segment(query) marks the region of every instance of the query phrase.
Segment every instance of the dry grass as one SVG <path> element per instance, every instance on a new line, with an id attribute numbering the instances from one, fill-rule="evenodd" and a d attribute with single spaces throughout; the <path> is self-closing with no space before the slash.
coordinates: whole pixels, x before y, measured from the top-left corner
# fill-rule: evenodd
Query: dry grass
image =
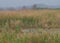
<path id="1" fill-rule="evenodd" d="M 25 29 L 32 28 L 36 28 L 37 30 L 36 31 L 39 29 L 37 28 L 42 29 L 40 28 L 44 29 L 48 29 L 53 28 L 51 29 L 55 28 L 54 29 L 60 28 L 60 10 L 22 10 L 18 11 L 0 11 L 0 43 L 60 43 L 60 34 L 50 34 L 48 30 L 48 32 L 46 31 L 42 31 L 42 33 L 40 29 L 39 33 L 32 33 L 34 32 L 28 33 L 22 32 L 23 27 L 24 29 L 27 28 Z M 58 33 L 59 33 L 59 32 L 58 31 Z"/>
<path id="2" fill-rule="evenodd" d="M 9 24 L 10 25 L 11 23 L 11 27 L 13 24 L 14 26 L 16 22 L 17 24 L 17 21 L 18 23 L 19 21 L 18 26 L 19 24 L 20 23 L 20 25 L 20 26 L 25 28 L 26 27 L 36 27 L 34 28 L 39 27 L 44 27 L 45 28 L 46 27 L 51 28 L 49 27 L 55 28 L 53 27 L 58 28 L 60 28 L 60 10 L 21 10 L 19 11 L 0 11 L 0 22 L 1 24 L 0 25 L 4 25 L 5 26 L 4 24 Z M 13 23 L 11 22 L 15 22 Z"/>

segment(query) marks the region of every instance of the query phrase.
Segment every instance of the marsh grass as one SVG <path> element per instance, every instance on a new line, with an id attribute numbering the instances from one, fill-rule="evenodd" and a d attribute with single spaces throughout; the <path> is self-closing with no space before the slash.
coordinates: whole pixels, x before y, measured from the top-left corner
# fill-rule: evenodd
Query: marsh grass
<path id="1" fill-rule="evenodd" d="M 21 34 L 20 32 L 20 36 L 16 35 L 19 33 L 16 34 L 15 32 L 12 34 L 11 34 L 8 32 L 2 32 L 1 36 L 2 34 L 2 37 L 0 37 L 0 43 L 60 43 L 60 35 L 58 34 L 49 34 L 46 32 L 45 32 L 41 34 L 40 33 L 36 35 L 37 34 L 29 33 L 29 35 L 25 33 L 23 33 Z"/>
<path id="2" fill-rule="evenodd" d="M 37 33 L 37 34 L 32 32 L 27 34 L 26 33 L 21 31 L 21 30 L 26 29 L 30 29 L 30 28 L 34 29 L 32 28 L 41 29 L 51 29 L 49 28 L 55 29 L 60 28 L 60 11 L 51 10 L 53 11 L 49 10 L 43 10 L 39 11 L 41 10 L 35 11 L 37 10 L 30 10 L 32 11 L 28 10 L 24 11 L 26 10 L 17 12 L 14 11 L 10 12 L 8 11 L 3 13 L 2 11 L 3 14 L 1 14 L 1 13 L 0 11 L 1 16 L 0 14 L 0 43 L 60 43 L 60 34 L 50 34 L 47 32 L 42 33 L 41 31 L 41 33 Z"/>
<path id="3" fill-rule="evenodd" d="M 8 25 L 7 27 L 9 27 L 9 28 L 16 28 L 16 27 L 21 27 L 21 28 L 56 28 L 56 27 L 60 27 L 60 22 L 58 16 L 56 14 L 50 14 L 49 12 L 48 14 L 42 14 L 42 15 L 38 15 L 38 16 L 22 16 L 22 17 L 21 16 L 10 16 L 8 15 L 8 16 L 1 16 L 1 18 L 0 18 L 0 27 L 5 27 L 7 23 Z M 17 23 L 17 25 L 16 24 Z M 13 23 L 12 22 L 13 22 Z M 17 26 L 18 25 L 18 26 Z"/>

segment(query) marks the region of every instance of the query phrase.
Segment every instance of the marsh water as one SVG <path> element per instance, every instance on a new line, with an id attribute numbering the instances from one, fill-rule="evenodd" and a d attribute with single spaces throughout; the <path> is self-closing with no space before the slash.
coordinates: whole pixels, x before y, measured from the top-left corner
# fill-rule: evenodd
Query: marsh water
<path id="1" fill-rule="evenodd" d="M 35 28 L 31 29 L 30 28 L 28 29 L 23 29 L 22 31 L 26 33 L 44 33 L 55 34 L 60 34 L 60 29 L 33 29 Z"/>

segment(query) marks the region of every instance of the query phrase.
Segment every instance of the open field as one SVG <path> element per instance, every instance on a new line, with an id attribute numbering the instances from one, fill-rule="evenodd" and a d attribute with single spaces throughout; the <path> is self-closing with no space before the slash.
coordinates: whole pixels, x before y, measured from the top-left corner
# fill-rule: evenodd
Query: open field
<path id="1" fill-rule="evenodd" d="M 60 43 L 60 10 L 50 10 L 46 9 L 48 10 L 44 9 L 46 10 L 27 10 L 13 11 L 0 11 L 0 43 Z"/>

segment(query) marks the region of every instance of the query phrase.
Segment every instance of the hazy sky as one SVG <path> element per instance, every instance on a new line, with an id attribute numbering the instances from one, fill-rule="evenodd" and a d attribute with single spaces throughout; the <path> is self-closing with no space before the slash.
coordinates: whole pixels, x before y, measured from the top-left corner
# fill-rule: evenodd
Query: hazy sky
<path id="1" fill-rule="evenodd" d="M 0 0 L 0 7 L 16 7 L 26 5 L 38 4 L 42 3 L 41 4 L 54 5 L 59 5 L 60 4 L 60 0 Z"/>

